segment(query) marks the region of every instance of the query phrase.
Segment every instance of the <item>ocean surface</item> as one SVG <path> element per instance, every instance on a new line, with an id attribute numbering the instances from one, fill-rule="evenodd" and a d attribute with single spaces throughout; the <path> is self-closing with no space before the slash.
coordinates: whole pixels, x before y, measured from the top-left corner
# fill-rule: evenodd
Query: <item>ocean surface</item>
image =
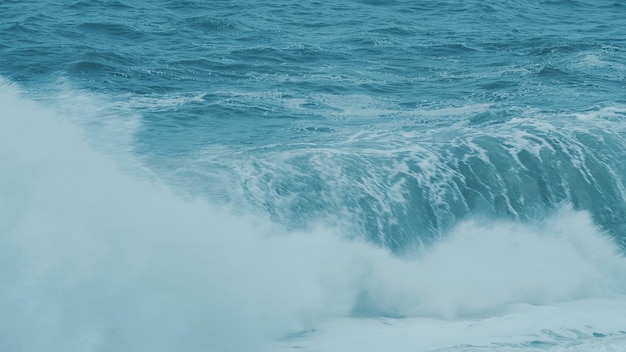
<path id="1" fill-rule="evenodd" d="M 0 0 L 0 350 L 8 352 L 272 351 L 293 352 L 626 351 L 626 2 L 611 0 L 514 1 L 476 0 L 216 1 Z"/>

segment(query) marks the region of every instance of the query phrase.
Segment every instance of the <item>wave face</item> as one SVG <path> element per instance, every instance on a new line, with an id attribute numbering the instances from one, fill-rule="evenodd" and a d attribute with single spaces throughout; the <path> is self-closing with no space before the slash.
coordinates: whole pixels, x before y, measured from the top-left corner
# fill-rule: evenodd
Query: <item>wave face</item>
<path id="1" fill-rule="evenodd" d="M 615 1 L 530 2 L 362 1 L 305 3 L 287 0 L 264 4 L 247 1 L 56 1 L 3 2 L 0 6 L 0 275 L 0 349 L 38 352 L 59 345 L 63 350 L 120 351 L 293 350 L 347 350 L 336 336 L 381 336 L 382 341 L 397 341 L 397 350 L 412 350 L 414 343 L 402 331 L 434 331 L 421 338 L 420 350 L 565 350 L 609 348 L 624 343 L 623 318 L 613 313 L 623 311 L 626 240 L 626 59 L 626 7 Z M 376 341 L 347 349 L 375 350 Z"/>
<path id="2" fill-rule="evenodd" d="M 244 178 L 235 180 L 241 195 L 266 208 L 277 218 L 300 223 L 319 218 L 333 218 L 348 219 L 356 227 L 355 232 L 366 233 L 369 239 L 398 251 L 416 243 L 423 244 L 441 236 L 460 220 L 477 216 L 493 219 L 534 220 L 566 203 L 589 212 L 623 247 L 626 222 L 625 184 L 622 176 L 626 171 L 622 158 L 626 151 L 622 123 L 600 118 L 591 122 L 574 117 L 551 116 L 529 117 L 522 113 L 520 117 L 493 125 L 467 123 L 457 126 L 417 130 L 412 126 L 406 130 L 360 131 L 348 139 L 328 145 L 287 150 L 282 148 L 250 157 L 231 156 Z M 614 111 L 599 111 L 598 114 L 613 115 Z"/>

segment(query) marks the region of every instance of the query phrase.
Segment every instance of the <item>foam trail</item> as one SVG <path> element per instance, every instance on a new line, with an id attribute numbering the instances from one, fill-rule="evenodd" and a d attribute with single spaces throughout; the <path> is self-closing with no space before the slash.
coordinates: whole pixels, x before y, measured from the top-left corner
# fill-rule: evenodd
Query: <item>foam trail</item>
<path id="1" fill-rule="evenodd" d="M 524 302 L 539 305 L 588 297 L 621 295 L 626 264 L 611 241 L 596 230 L 587 215 L 566 209 L 541 225 L 469 222 L 460 225 L 446 240 L 411 259 L 395 257 L 386 250 L 361 242 L 349 241 L 324 226 L 306 232 L 291 233 L 264 218 L 239 216 L 201 201 L 185 201 L 164 187 L 124 173 L 113 159 L 92 150 L 78 126 L 20 96 L 18 89 L 6 83 L 0 83 L 0 205 L 0 350 L 47 351 L 51 346 L 62 351 L 208 351 L 259 351 L 269 349 L 269 341 L 295 331 L 314 328 L 327 318 L 358 315 L 395 316 L 429 316 L 434 318 L 481 317 L 508 310 L 509 305 Z"/>

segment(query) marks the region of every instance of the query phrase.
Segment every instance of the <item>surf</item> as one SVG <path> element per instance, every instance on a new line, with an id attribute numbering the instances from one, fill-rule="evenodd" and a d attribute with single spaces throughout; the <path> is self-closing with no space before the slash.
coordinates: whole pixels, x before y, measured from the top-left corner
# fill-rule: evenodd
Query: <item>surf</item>
<path id="1" fill-rule="evenodd" d="M 90 142 L 90 134 L 65 112 L 33 100 L 17 86 L 4 80 L 0 86 L 0 103 L 4 108 L 0 124 L 0 235 L 2 264 L 0 275 L 1 296 L 0 340 L 3 348 L 42 352 L 52 346 L 67 350 L 120 351 L 184 349 L 188 351 L 225 350 L 267 351 L 300 344 L 312 347 L 324 340 L 329 350 L 342 350 L 347 346 L 323 333 L 336 322 L 350 331 L 368 331 L 366 319 L 390 320 L 395 327 L 411 321 L 432 324 L 439 335 L 451 324 L 461 326 L 472 320 L 483 327 L 481 341 L 495 341 L 496 330 L 488 328 L 490 319 L 509 319 L 519 328 L 534 311 L 545 313 L 546 309 L 605 299 L 610 307 L 624 305 L 626 262 L 612 237 L 597 228 L 590 215 L 565 205 L 539 222 L 521 222 L 483 218 L 467 219 L 452 227 L 441 240 L 399 256 L 388 248 L 347 234 L 335 224 L 321 222 L 295 230 L 258 213 L 243 214 L 227 206 L 182 196 L 169 186 L 122 164 L 139 161 L 108 155 Z M 618 335 L 623 323 L 616 316 L 613 321 L 587 330 L 609 336 Z M 578 322 L 570 323 L 565 312 L 545 327 L 552 329 L 582 329 Z M 512 329 L 517 344 L 542 329 L 542 325 L 526 329 Z M 287 338 L 304 331 L 305 340 Z M 529 313 L 517 321 L 519 307 Z M 447 347 L 442 341 L 424 346 Z"/>

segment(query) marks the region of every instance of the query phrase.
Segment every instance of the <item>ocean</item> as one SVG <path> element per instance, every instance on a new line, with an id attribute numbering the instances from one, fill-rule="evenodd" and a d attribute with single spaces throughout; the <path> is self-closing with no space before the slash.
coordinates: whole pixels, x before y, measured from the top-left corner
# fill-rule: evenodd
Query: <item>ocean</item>
<path id="1" fill-rule="evenodd" d="M 0 350 L 9 352 L 252 351 L 295 352 L 626 351 L 626 3 L 612 0 L 510 1 L 395 0 L 297 1 L 104 0 L 62 1 L 0 0 Z"/>

